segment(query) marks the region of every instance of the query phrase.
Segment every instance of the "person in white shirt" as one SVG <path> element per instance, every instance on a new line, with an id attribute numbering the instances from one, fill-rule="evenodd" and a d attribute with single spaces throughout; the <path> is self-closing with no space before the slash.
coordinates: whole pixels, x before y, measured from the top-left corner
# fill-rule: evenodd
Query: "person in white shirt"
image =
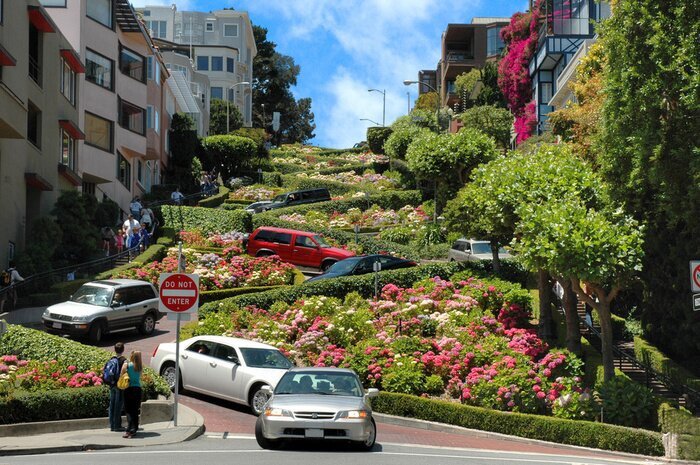
<path id="1" fill-rule="evenodd" d="M 179 187 L 177 187 L 175 191 L 171 193 L 171 199 L 176 205 L 180 205 L 182 201 L 183 198 L 184 200 L 184 195 L 179 191 Z"/>
<path id="2" fill-rule="evenodd" d="M 13 308 L 15 308 L 17 303 L 17 293 L 15 289 L 14 290 L 14 285 L 19 282 L 24 281 L 24 278 L 20 275 L 16 269 L 14 260 L 9 261 L 9 268 L 5 270 L 3 274 L 9 274 L 9 287 L 6 292 L 0 295 L 0 313 L 3 313 L 4 309 L 5 302 L 9 297 L 12 301 Z"/>
<path id="3" fill-rule="evenodd" d="M 142 204 L 140 202 L 138 197 L 135 197 L 130 204 L 130 209 L 131 213 L 138 222 L 141 218 L 141 212 L 143 208 Z"/>
<path id="4" fill-rule="evenodd" d="M 154 215 L 152 210 L 145 205 L 141 212 L 141 216 L 140 223 L 146 230 L 150 230 L 152 225 L 154 221 Z"/>
<path id="5" fill-rule="evenodd" d="M 138 220 L 135 219 L 133 214 L 130 214 L 126 220 L 123 225 L 123 229 L 127 238 L 126 243 L 127 248 L 129 249 L 135 246 L 138 240 L 136 234 L 140 230 L 141 226 Z"/>

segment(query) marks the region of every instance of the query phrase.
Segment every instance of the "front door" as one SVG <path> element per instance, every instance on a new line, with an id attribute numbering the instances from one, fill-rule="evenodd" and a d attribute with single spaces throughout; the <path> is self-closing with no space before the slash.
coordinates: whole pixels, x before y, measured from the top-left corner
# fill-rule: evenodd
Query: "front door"
<path id="1" fill-rule="evenodd" d="M 294 260 L 292 249 L 292 234 L 284 232 L 275 232 L 273 236 L 272 240 L 274 244 L 273 248 L 281 258 L 284 261 L 292 263 L 296 263 Z"/>
<path id="2" fill-rule="evenodd" d="M 295 235 L 295 239 L 293 251 L 295 263 L 303 266 L 318 267 L 320 266 L 321 256 L 319 245 L 315 243 L 311 237 L 303 235 Z"/>
<path id="3" fill-rule="evenodd" d="M 180 352 L 180 368 L 182 375 L 182 383 L 185 388 L 204 393 L 211 394 L 206 383 L 206 377 L 208 364 L 214 360 L 213 351 L 215 343 L 207 341 L 196 341 Z"/>

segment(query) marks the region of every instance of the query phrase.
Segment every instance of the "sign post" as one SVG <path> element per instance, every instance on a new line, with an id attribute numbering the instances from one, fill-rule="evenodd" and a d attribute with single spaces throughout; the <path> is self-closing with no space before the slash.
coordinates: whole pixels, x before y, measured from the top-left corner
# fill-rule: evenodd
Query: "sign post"
<path id="1" fill-rule="evenodd" d="M 175 381 L 174 422 L 174 426 L 177 426 L 179 394 L 179 384 L 180 372 L 179 368 L 180 350 L 179 342 L 180 336 L 180 328 L 181 318 L 183 314 L 189 319 L 190 314 L 197 312 L 198 308 L 199 292 L 199 276 L 196 274 L 184 274 L 182 259 L 182 242 L 180 242 L 178 253 L 178 273 L 161 273 L 159 281 L 159 310 L 162 312 L 176 315 L 176 364 L 175 371 L 176 377 Z"/>
<path id="2" fill-rule="evenodd" d="M 379 260 L 378 260 L 373 263 L 373 267 L 375 282 L 375 301 L 378 297 L 379 279 L 378 272 L 381 271 L 381 264 Z"/>
<path id="3" fill-rule="evenodd" d="M 360 228 L 359 224 L 355 224 L 353 227 L 353 228 L 355 235 L 355 243 L 358 244 L 358 236 L 360 229 Z"/>

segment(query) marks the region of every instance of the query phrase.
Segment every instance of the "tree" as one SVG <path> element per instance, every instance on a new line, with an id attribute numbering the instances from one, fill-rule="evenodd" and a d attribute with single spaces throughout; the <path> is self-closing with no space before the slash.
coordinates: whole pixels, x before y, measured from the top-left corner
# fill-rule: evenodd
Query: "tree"
<path id="1" fill-rule="evenodd" d="M 430 111 L 435 112 L 439 108 L 440 104 L 440 98 L 438 94 L 432 91 L 419 95 L 414 106 L 414 110 L 422 110 L 430 112 Z"/>
<path id="2" fill-rule="evenodd" d="M 469 108 L 458 117 L 466 128 L 473 128 L 481 131 L 494 139 L 502 149 L 506 150 L 510 145 L 510 140 L 511 128 L 513 124 L 513 115 L 506 109 L 488 105 Z"/>
<path id="3" fill-rule="evenodd" d="M 622 289 L 641 271 L 642 259 L 642 231 L 638 223 L 619 209 L 612 211 L 599 211 L 589 208 L 573 195 L 562 199 L 555 199 L 539 204 L 533 203 L 523 204 L 519 213 L 522 219 L 518 226 L 518 239 L 515 246 L 525 264 L 545 268 L 553 274 L 570 281 L 572 288 L 581 299 L 597 311 L 601 326 L 602 351 L 605 382 L 614 377 L 613 338 L 611 303 Z"/>
<path id="4" fill-rule="evenodd" d="M 393 131 L 386 141 L 384 143 L 384 151 L 391 159 L 405 159 L 406 152 L 411 142 L 420 135 L 422 131 L 427 131 L 427 129 L 414 125 L 409 124 L 407 125 L 400 125 L 395 128 L 392 126 Z"/>
<path id="5" fill-rule="evenodd" d="M 481 70 L 475 68 L 467 72 L 463 73 L 456 77 L 455 82 L 455 89 L 456 93 L 461 99 L 462 104 L 461 109 L 463 111 L 473 106 L 473 101 L 471 97 L 476 85 L 481 79 Z"/>
<path id="6" fill-rule="evenodd" d="M 255 125 L 263 128 L 272 133 L 271 125 L 273 112 L 280 112 L 280 130 L 277 136 L 278 142 L 304 142 L 314 137 L 313 132 L 315 127 L 310 98 L 295 99 L 289 87 L 296 85 L 300 67 L 296 65 L 293 58 L 276 52 L 276 44 L 267 39 L 267 29 L 253 24 L 253 30 L 258 52 L 253 62 L 253 119 Z"/>
<path id="7" fill-rule="evenodd" d="M 99 226 L 92 224 L 94 211 L 88 212 L 95 198 L 87 194 L 81 194 L 73 190 L 68 190 L 61 193 L 52 211 L 52 215 L 56 218 L 56 222 L 62 231 L 60 247 L 56 251 L 55 257 L 59 265 L 64 264 L 81 263 L 89 260 L 98 248 L 99 234 Z"/>
<path id="8" fill-rule="evenodd" d="M 481 89 L 478 93 L 474 102 L 478 106 L 490 105 L 502 108 L 507 108 L 507 104 L 505 98 L 498 85 L 498 64 L 491 62 L 487 62 L 481 71 L 481 78 L 482 84 Z"/>
<path id="9" fill-rule="evenodd" d="M 210 108 L 210 114 L 209 135 L 223 135 L 235 131 L 243 126 L 243 116 L 235 104 L 221 99 L 211 99 Z"/>
<path id="10" fill-rule="evenodd" d="M 178 185 L 184 193 L 189 193 L 199 188 L 199 177 L 193 174 L 192 167 L 193 159 L 199 154 L 203 155 L 201 147 L 201 143 L 194 128 L 194 123 L 190 117 L 181 113 L 173 115 L 169 136 L 170 138 L 171 157 L 168 163 L 166 175 L 167 182 Z"/>
<path id="11" fill-rule="evenodd" d="M 220 170 L 222 178 L 225 180 L 243 171 L 252 169 L 251 161 L 255 156 L 257 152 L 257 147 L 254 141 L 250 138 L 231 135 L 220 135 L 218 136 L 210 136 L 204 139 L 203 145 L 209 159 L 213 161 L 215 167 Z"/>
<path id="12" fill-rule="evenodd" d="M 384 154 L 384 144 L 385 142 L 393 132 L 391 128 L 387 127 L 372 126 L 367 128 L 366 136 L 370 150 L 374 153 L 379 154 Z"/>
<path id="13" fill-rule="evenodd" d="M 613 198 L 622 203 L 626 210 L 645 225 L 643 281 L 645 286 L 642 321 L 646 336 L 670 354 L 684 359 L 700 354 L 700 325 L 687 300 L 689 295 L 688 262 L 700 256 L 700 243 L 697 239 L 700 210 L 700 148 L 697 141 L 700 130 L 700 95 L 698 84 L 700 65 L 700 42 L 697 35 L 700 22 L 700 3 L 696 0 L 618 0 L 614 5 L 613 16 L 601 26 L 600 39 L 607 55 L 604 82 L 605 101 L 602 112 L 602 148 L 598 157 L 603 175 L 609 181 Z"/>

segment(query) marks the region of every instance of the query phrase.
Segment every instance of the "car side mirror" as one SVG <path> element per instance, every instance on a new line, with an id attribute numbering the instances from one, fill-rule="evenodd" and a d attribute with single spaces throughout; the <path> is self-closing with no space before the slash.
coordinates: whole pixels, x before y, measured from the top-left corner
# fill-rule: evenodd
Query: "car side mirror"
<path id="1" fill-rule="evenodd" d="M 264 392 L 269 395 L 270 393 L 271 395 L 273 391 L 271 387 L 267 385 L 265 385 L 260 388 L 260 389 L 263 393 Z"/>
<path id="2" fill-rule="evenodd" d="M 114 301 L 111 306 L 113 308 L 115 308 L 123 306 L 125 304 L 121 301 Z"/>
<path id="3" fill-rule="evenodd" d="M 370 398 L 377 397 L 379 394 L 379 390 L 376 388 L 370 388 L 366 390 L 366 396 Z"/>

